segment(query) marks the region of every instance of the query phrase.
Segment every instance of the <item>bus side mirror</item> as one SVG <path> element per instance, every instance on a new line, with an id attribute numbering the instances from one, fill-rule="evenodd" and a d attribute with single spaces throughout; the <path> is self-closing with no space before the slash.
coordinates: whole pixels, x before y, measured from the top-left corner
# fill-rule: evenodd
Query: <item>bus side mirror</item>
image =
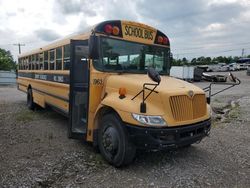
<path id="1" fill-rule="evenodd" d="M 159 85 L 161 81 L 161 78 L 159 72 L 158 72 L 153 68 L 149 67 L 151 68 L 148 68 L 148 74 L 149 78 L 155 82 L 159 83 L 157 84 Z"/>
<path id="2" fill-rule="evenodd" d="M 91 35 L 89 39 L 89 58 L 94 59 L 99 59 L 100 55 L 99 44 L 99 38 L 97 36 L 93 35 Z"/>

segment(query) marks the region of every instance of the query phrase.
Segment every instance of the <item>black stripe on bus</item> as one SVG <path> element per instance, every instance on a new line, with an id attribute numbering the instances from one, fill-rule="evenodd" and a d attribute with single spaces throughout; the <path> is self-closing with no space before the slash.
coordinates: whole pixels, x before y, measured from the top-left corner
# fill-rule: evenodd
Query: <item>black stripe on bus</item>
<path id="1" fill-rule="evenodd" d="M 31 89 L 37 92 L 41 92 L 40 93 L 48 95 L 61 100 L 66 101 L 64 102 L 68 102 L 70 101 L 66 98 L 55 95 L 41 90 L 34 88 Z"/>
<path id="2" fill-rule="evenodd" d="M 23 83 L 19 83 L 17 84 L 23 86 L 27 88 L 27 85 L 21 84 Z"/>
<path id="3" fill-rule="evenodd" d="M 20 72 L 19 71 L 18 76 L 23 77 L 35 79 L 40 80 L 50 81 L 60 83 L 69 84 L 69 79 L 70 79 L 69 75 L 57 74 L 47 74 L 31 73 L 26 73 Z"/>
<path id="4" fill-rule="evenodd" d="M 46 102 L 46 105 L 50 107 L 55 111 L 59 113 L 68 118 L 69 116 L 68 111 L 66 111 L 63 109 L 57 106 L 56 106 L 53 104 Z"/>
<path id="5" fill-rule="evenodd" d="M 27 91 L 22 90 L 19 88 L 19 84 L 20 85 L 27 88 L 27 86 L 23 84 L 19 83 L 17 85 L 17 89 L 25 93 L 27 93 Z"/>

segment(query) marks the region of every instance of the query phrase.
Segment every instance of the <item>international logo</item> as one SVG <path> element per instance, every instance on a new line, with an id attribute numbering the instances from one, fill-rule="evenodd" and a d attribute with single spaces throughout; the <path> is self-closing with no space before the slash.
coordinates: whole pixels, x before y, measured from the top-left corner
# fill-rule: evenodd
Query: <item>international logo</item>
<path id="1" fill-rule="evenodd" d="M 193 98 L 194 95 L 194 91 L 190 90 L 188 92 L 188 96 L 191 98 Z"/>

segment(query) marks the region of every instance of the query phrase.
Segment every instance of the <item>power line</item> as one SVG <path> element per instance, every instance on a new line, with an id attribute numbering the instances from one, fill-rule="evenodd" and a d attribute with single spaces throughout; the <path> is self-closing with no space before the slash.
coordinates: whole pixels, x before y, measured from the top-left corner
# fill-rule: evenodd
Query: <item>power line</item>
<path id="1" fill-rule="evenodd" d="M 17 43 L 18 44 L 13 44 L 14 46 L 18 46 L 19 50 L 19 54 L 21 54 L 21 46 L 25 46 L 25 44 Z"/>
<path id="2" fill-rule="evenodd" d="M 231 49 L 220 51 L 208 52 L 210 53 L 214 53 L 212 54 L 217 53 L 222 53 L 234 51 L 239 51 L 243 50 L 238 48 L 236 49 Z M 188 52 L 186 53 L 178 53 L 178 55 L 182 55 L 193 54 L 199 54 L 202 52 Z M 250 47 L 246 48 L 243 49 L 245 50 L 246 49 L 250 49 Z"/>
<path id="3" fill-rule="evenodd" d="M 181 38 L 183 36 L 189 36 L 186 34 L 196 32 L 195 29 L 191 28 L 193 29 L 186 29 L 185 27 L 185 31 L 176 32 L 172 32 L 168 35 L 172 35 L 173 33 L 174 38 Z M 228 23 L 219 23 L 218 21 L 218 24 L 222 24 L 226 26 L 236 25 L 240 24 L 242 26 L 241 22 L 242 23 L 249 23 L 249 21 L 247 20 L 245 21 L 239 21 L 231 23 L 230 22 Z M 229 28 L 220 28 L 223 30 L 227 29 Z M 185 34 L 183 35 L 178 35 L 180 34 Z M 207 32 L 209 32 L 208 30 Z"/>
<path id="4" fill-rule="evenodd" d="M 225 47 L 236 46 L 240 45 L 242 46 L 250 44 L 250 42 L 242 42 L 244 43 L 240 43 L 224 44 L 218 44 L 212 43 L 210 44 L 206 43 L 205 45 L 201 46 L 194 47 L 192 48 L 187 48 L 189 47 L 185 48 L 174 48 L 171 50 L 197 50 L 206 48 L 210 46 L 211 47 L 210 45 L 216 45 L 212 48 L 220 48 Z M 192 46 L 194 45 L 189 45 Z"/>

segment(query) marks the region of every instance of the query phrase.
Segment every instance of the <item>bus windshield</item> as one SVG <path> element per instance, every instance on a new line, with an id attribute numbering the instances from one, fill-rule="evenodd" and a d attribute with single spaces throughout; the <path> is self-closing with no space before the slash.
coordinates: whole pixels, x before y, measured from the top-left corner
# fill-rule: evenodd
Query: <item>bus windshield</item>
<path id="1" fill-rule="evenodd" d="M 169 75 L 170 65 L 170 52 L 169 48 L 150 45 L 143 44 L 132 42 L 114 39 L 107 38 L 101 37 L 101 58 L 97 61 L 95 61 L 95 67 L 104 71 L 115 72 L 143 73 L 146 73 L 148 68 L 151 67 L 155 68 L 160 74 Z"/>

